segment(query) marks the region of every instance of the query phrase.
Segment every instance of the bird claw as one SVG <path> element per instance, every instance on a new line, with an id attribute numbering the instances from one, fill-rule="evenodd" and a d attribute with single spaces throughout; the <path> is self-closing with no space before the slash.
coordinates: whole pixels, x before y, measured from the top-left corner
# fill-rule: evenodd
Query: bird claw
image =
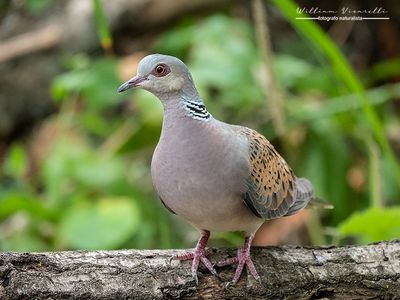
<path id="1" fill-rule="evenodd" d="M 196 286 L 198 286 L 198 278 L 197 271 L 193 272 L 192 270 L 192 277 L 195 282 Z"/>
<path id="2" fill-rule="evenodd" d="M 237 283 L 237 279 L 236 281 L 232 280 L 228 282 L 225 285 L 225 289 L 231 288 L 230 287 L 235 285 Z M 261 279 L 257 272 L 255 273 L 257 274 L 252 274 L 255 280 L 260 284 L 262 283 Z"/>
<path id="3" fill-rule="evenodd" d="M 198 278 L 197 271 L 201 261 L 207 269 L 215 276 L 220 280 L 221 279 L 218 274 L 213 265 L 206 256 L 208 255 L 205 249 L 206 244 L 209 236 L 209 232 L 204 231 L 194 251 L 189 252 L 174 256 L 173 258 L 179 260 L 188 260 L 192 259 L 192 265 L 191 269 L 192 273 L 192 278 L 198 286 Z"/>
<path id="4" fill-rule="evenodd" d="M 252 275 L 257 281 L 261 282 L 261 279 L 257 272 L 253 262 L 250 255 L 250 247 L 252 236 L 248 236 L 250 237 L 246 237 L 245 242 L 243 248 L 239 249 L 236 257 L 229 258 L 217 263 L 216 266 L 225 266 L 234 264 L 238 264 L 232 281 L 228 282 L 225 287 L 227 288 L 232 285 L 236 284 L 240 278 L 240 277 L 245 266 L 247 266 L 247 268 Z"/>
<path id="5" fill-rule="evenodd" d="M 250 255 L 244 251 L 241 250 L 238 255 L 238 264 L 234 277 L 230 283 L 231 284 L 233 285 L 237 283 L 240 278 L 240 277 L 245 266 L 247 266 L 248 272 L 249 270 L 255 280 L 260 281 L 260 277 L 257 272 L 253 262 L 251 259 Z"/>
<path id="6" fill-rule="evenodd" d="M 184 253 L 186 254 L 178 255 L 174 256 L 174 259 L 183 260 L 188 260 L 193 259 L 192 266 L 192 277 L 196 284 L 197 286 L 198 284 L 198 277 L 197 272 L 200 261 L 204 264 L 204 265 L 210 272 L 212 274 L 218 278 L 220 281 L 221 279 L 217 272 L 213 266 L 213 265 L 207 258 L 204 250 L 195 250 L 194 252 Z"/>
<path id="7" fill-rule="evenodd" d="M 234 278 L 225 286 L 226 288 L 237 283 L 245 266 L 247 266 L 248 270 L 253 276 L 256 280 L 260 281 L 260 276 L 259 276 L 251 259 L 250 252 L 250 248 L 251 242 L 253 235 L 245 236 L 245 242 L 242 248 L 238 250 L 237 257 L 229 258 L 223 261 L 212 264 L 207 257 L 207 252 L 205 248 L 209 235 L 209 231 L 203 231 L 202 235 L 194 251 L 189 252 L 174 256 L 173 259 L 184 260 L 188 260 L 192 259 L 192 265 L 191 269 L 192 273 L 192 278 L 198 286 L 198 279 L 197 270 L 201 261 L 207 269 L 219 280 L 222 281 L 221 277 L 218 274 L 214 267 L 215 266 L 224 266 L 234 264 L 238 264 L 237 268 L 235 272 Z"/>

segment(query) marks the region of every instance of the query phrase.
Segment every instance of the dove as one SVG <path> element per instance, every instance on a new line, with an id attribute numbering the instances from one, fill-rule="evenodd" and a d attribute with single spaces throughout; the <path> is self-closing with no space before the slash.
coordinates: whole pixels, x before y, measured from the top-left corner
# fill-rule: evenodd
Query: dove
<path id="1" fill-rule="evenodd" d="M 198 285 L 197 271 L 201 261 L 212 274 L 218 276 L 216 269 L 207 256 L 206 247 L 211 232 L 222 232 L 239 231 L 244 232 L 244 245 L 237 251 L 237 256 L 218 263 L 217 266 L 238 264 L 231 284 L 237 283 L 245 266 L 256 280 L 260 279 L 250 255 L 251 243 L 255 233 L 265 220 L 289 216 L 302 210 L 314 197 L 313 187 L 310 181 L 305 178 L 298 178 L 286 162 L 264 136 L 252 129 L 219 121 L 208 112 L 196 88 L 191 74 L 187 66 L 177 57 L 159 54 L 152 54 L 143 58 L 138 64 L 137 75 L 121 85 L 118 89 L 120 93 L 131 88 L 140 88 L 150 92 L 160 100 L 163 106 L 163 120 L 161 134 L 153 155 L 151 165 L 151 174 L 154 187 L 163 205 L 171 212 L 182 218 L 199 230 L 202 235 L 193 251 L 174 257 L 180 260 L 192 260 L 191 272 L 194 279 Z M 228 71 L 225 76 L 230 76 Z"/>

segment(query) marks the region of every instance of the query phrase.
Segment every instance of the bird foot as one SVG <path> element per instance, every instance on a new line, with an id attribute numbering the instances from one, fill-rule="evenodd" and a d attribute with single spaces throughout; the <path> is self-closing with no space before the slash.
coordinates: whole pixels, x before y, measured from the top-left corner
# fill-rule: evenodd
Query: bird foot
<path id="1" fill-rule="evenodd" d="M 206 256 L 206 252 L 205 247 L 207 243 L 210 233 L 206 231 L 204 231 L 194 251 L 193 252 L 189 252 L 179 255 L 174 256 L 174 259 L 179 260 L 188 260 L 193 259 L 191 268 L 192 276 L 198 286 L 198 278 L 197 273 L 198 267 L 201 261 L 210 272 L 219 279 L 221 280 L 218 274 L 213 265 L 210 261 Z"/>
<path id="2" fill-rule="evenodd" d="M 196 283 L 197 286 L 198 284 L 198 278 L 197 273 L 198 267 L 201 261 L 204 265 L 210 272 L 211 273 L 219 279 L 221 279 L 220 278 L 217 272 L 210 261 L 206 256 L 206 252 L 204 249 L 200 250 L 196 249 L 192 252 L 188 252 L 181 255 L 176 255 L 173 259 L 180 260 L 188 260 L 192 259 L 192 269 L 191 267 L 192 276 Z"/>
<path id="3" fill-rule="evenodd" d="M 240 278 L 245 265 L 256 280 L 260 281 L 260 277 L 257 272 L 253 262 L 251 258 L 250 251 L 250 247 L 252 236 L 250 236 L 245 238 L 245 242 L 242 249 L 238 249 L 237 257 L 229 258 L 215 264 L 220 267 L 234 264 L 238 264 L 233 278 L 227 285 L 227 286 L 236 284 Z"/>

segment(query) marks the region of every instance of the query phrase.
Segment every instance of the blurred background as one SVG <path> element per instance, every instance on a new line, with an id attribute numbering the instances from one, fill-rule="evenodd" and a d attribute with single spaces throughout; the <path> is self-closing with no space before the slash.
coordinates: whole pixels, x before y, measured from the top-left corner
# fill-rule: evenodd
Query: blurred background
<path id="1" fill-rule="evenodd" d="M 400 7 L 396 1 L 321 1 L 317 9 L 331 11 L 345 7 L 362 12 L 379 7 L 384 8 L 386 20 L 339 21 L 296 20 L 304 16 L 297 8 L 312 9 L 314 1 L 300 0 L 253 1 L 231 0 L 120 0 L 110 1 L 88 0 L 1 0 L 0 5 L 0 251 L 35 251 L 77 249 L 160 248 L 194 247 L 198 232 L 166 210 L 160 203 L 152 187 L 150 175 L 151 156 L 159 137 L 162 119 L 162 106 L 155 97 L 145 91 L 134 91 L 120 95 L 116 93 L 117 86 L 135 74 L 138 61 L 146 54 L 157 52 L 177 56 L 187 63 L 209 111 L 219 120 L 251 127 L 267 136 L 299 176 L 306 176 L 314 183 L 317 195 L 335 206 L 331 211 L 306 210 L 294 216 L 266 222 L 256 235 L 255 245 L 292 244 L 335 244 L 365 243 L 400 237 Z M 243 242 L 239 233 L 213 234 L 210 246 L 238 246 Z"/>

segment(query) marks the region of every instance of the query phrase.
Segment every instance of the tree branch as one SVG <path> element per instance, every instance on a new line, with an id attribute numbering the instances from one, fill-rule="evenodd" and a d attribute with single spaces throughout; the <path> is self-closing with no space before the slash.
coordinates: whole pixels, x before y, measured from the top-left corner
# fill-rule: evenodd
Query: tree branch
<path id="1" fill-rule="evenodd" d="M 243 276 L 237 285 L 225 289 L 225 283 L 233 277 L 234 267 L 219 268 L 218 270 L 224 282 L 221 282 L 203 269 L 199 272 L 199 286 L 195 286 L 190 274 L 190 262 L 181 262 L 169 259 L 181 250 L 135 250 L 86 252 L 82 251 L 35 253 L 0 253 L 0 299 L 149 299 L 228 299 L 244 297 L 248 299 L 319 299 L 323 298 L 336 299 L 360 299 L 373 298 L 398 299 L 400 295 L 400 240 L 361 246 L 331 247 L 326 248 L 276 247 L 256 248 L 252 249 L 253 259 L 262 279 L 260 284 L 249 276 Z M 228 249 L 209 249 L 211 260 L 217 260 L 237 254 L 235 250 Z"/>

